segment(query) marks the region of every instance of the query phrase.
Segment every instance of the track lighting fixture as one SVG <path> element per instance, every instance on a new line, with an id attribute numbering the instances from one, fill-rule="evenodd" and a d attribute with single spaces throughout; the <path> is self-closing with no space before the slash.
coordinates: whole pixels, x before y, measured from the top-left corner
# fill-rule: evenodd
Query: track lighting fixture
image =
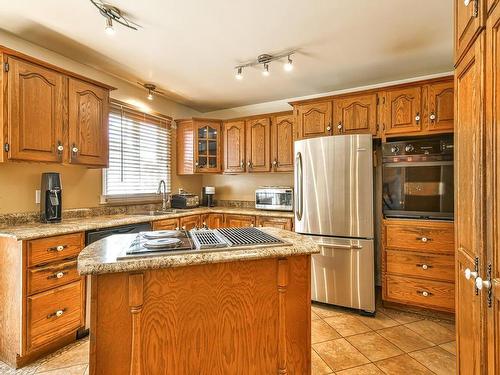
<path id="1" fill-rule="evenodd" d="M 237 74 L 236 72 L 235 78 L 238 80 L 242 80 L 243 78 L 242 69 L 243 69 L 242 67 L 238 67 L 237 70 Z"/>
<path id="2" fill-rule="evenodd" d="M 159 90 L 158 90 L 156 85 L 151 83 L 142 83 L 138 82 L 139 84 L 147 90 L 147 94 L 146 98 L 151 101 L 154 100 L 154 95 L 158 94 L 163 95 L 165 95 L 165 93 Z"/>
<path id="3" fill-rule="evenodd" d="M 137 30 L 141 26 L 137 24 L 132 21 L 121 12 L 121 10 L 109 4 L 103 2 L 99 0 L 89 0 L 99 11 L 102 16 L 106 19 L 105 30 L 108 35 L 112 35 L 116 32 L 113 26 L 113 22 L 118 23 L 128 28 L 133 30 Z"/>
<path id="4" fill-rule="evenodd" d="M 113 27 L 112 19 L 110 18 L 106 18 L 106 23 L 105 30 L 108 35 L 114 35 L 115 33 L 115 29 Z"/>
<path id="5" fill-rule="evenodd" d="M 291 56 L 296 52 L 294 51 L 288 51 L 288 52 L 276 55 L 262 54 L 258 56 L 256 60 L 248 62 L 248 63 L 236 66 L 237 73 L 235 74 L 235 78 L 239 80 L 243 78 L 242 72 L 243 68 L 249 67 L 253 67 L 258 65 L 262 65 L 263 69 L 261 74 L 266 77 L 270 75 L 270 63 L 277 60 L 287 57 L 287 61 L 284 66 L 285 71 L 290 72 L 293 68 Z"/>

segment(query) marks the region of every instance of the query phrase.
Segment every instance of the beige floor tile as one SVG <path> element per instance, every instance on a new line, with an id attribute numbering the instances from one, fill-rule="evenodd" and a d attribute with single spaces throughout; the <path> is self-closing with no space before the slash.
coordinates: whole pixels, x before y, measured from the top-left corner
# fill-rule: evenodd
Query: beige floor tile
<path id="1" fill-rule="evenodd" d="M 37 370 L 39 372 L 44 372 L 65 367 L 80 365 L 87 365 L 89 360 L 89 342 L 88 340 L 78 345 L 71 347 L 67 350 L 61 352 L 61 353 L 54 356 L 43 362 Z"/>
<path id="2" fill-rule="evenodd" d="M 321 319 L 319 315 L 314 312 L 312 308 L 311 310 L 311 319 L 312 321 L 316 320 Z"/>
<path id="3" fill-rule="evenodd" d="M 401 324 L 405 324 L 421 320 L 425 319 L 424 318 L 424 317 L 418 314 L 391 309 L 385 308 L 382 307 L 377 310 L 381 311 L 388 316 L 396 321 Z"/>
<path id="4" fill-rule="evenodd" d="M 435 344 L 425 339 L 419 334 L 404 326 L 398 326 L 384 329 L 377 331 L 379 334 L 388 340 L 402 350 L 408 352 L 419 350 L 433 346 Z"/>
<path id="5" fill-rule="evenodd" d="M 368 364 L 366 365 L 365 365 L 349 369 L 340 371 L 335 374 L 339 375 L 383 375 L 384 373 L 373 364 Z"/>
<path id="6" fill-rule="evenodd" d="M 344 337 L 367 332 L 371 331 L 371 329 L 356 317 L 351 315 L 336 315 L 323 320 L 335 329 L 338 333 Z"/>
<path id="7" fill-rule="evenodd" d="M 442 348 L 440 347 L 434 347 L 414 352 L 408 354 L 419 362 L 438 375 L 451 375 L 456 373 L 456 365 L 455 361 L 456 357 Z"/>
<path id="8" fill-rule="evenodd" d="M 456 356 L 456 341 L 453 341 L 451 342 L 439 345 L 442 348 L 452 354 Z"/>
<path id="9" fill-rule="evenodd" d="M 323 375 L 332 374 L 333 372 L 331 368 L 326 364 L 316 352 L 315 352 L 313 348 L 311 352 L 312 375 Z"/>
<path id="10" fill-rule="evenodd" d="M 403 354 L 401 350 L 384 338 L 375 332 L 370 332 L 362 334 L 348 337 L 347 340 L 365 356 L 373 362 Z"/>
<path id="11" fill-rule="evenodd" d="M 317 343 L 334 339 L 341 337 L 339 333 L 333 328 L 322 320 L 316 320 L 311 322 L 311 343 Z"/>
<path id="12" fill-rule="evenodd" d="M 451 322 L 444 321 L 440 321 L 437 323 L 444 327 L 448 329 L 455 334 L 455 323 Z"/>
<path id="13" fill-rule="evenodd" d="M 434 375 L 431 371 L 414 359 L 405 354 L 400 356 L 394 357 L 380 361 L 376 362 L 377 367 L 381 369 L 385 374 L 390 375 Z"/>
<path id="14" fill-rule="evenodd" d="M 371 362 L 346 340 L 342 338 L 312 345 L 314 349 L 334 372 L 358 366 Z"/>
<path id="15" fill-rule="evenodd" d="M 423 320 L 421 321 L 415 322 L 407 324 L 405 326 L 416 332 L 424 338 L 436 344 L 440 344 L 452 341 L 455 339 L 455 334 L 446 328 L 437 323 L 433 321 L 427 320 Z"/>
<path id="16" fill-rule="evenodd" d="M 36 372 L 36 375 L 84 375 L 88 366 L 86 364 L 82 365 L 79 365 L 61 368 L 59 369 L 55 369 L 48 371 L 41 372 L 39 371 Z"/>
<path id="17" fill-rule="evenodd" d="M 320 317 L 323 318 L 331 317 L 332 316 L 346 313 L 344 310 L 338 307 L 329 305 L 312 304 L 312 311 Z"/>
<path id="18" fill-rule="evenodd" d="M 382 312 L 377 312 L 374 317 L 364 316 L 358 316 L 358 320 L 359 319 L 366 325 L 372 329 L 375 330 L 392 327 L 399 325 L 399 323 Z"/>

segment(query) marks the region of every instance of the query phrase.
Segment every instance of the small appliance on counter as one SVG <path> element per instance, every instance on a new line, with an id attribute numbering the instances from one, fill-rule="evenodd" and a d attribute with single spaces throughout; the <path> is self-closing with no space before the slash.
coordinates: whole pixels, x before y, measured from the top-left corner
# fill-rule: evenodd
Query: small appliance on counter
<path id="1" fill-rule="evenodd" d="M 259 209 L 268 210 L 293 211 L 293 190 L 291 187 L 275 186 L 263 186 L 256 189 L 255 194 L 255 208 Z"/>
<path id="2" fill-rule="evenodd" d="M 171 206 L 172 208 L 183 209 L 195 208 L 199 206 L 199 196 L 195 194 L 182 191 L 177 194 L 173 194 L 171 198 Z"/>
<path id="3" fill-rule="evenodd" d="M 214 205 L 214 201 L 215 187 L 211 186 L 206 186 L 202 187 L 202 201 L 201 205 L 207 207 L 213 207 Z"/>
<path id="4" fill-rule="evenodd" d="M 41 182 L 40 198 L 41 221 L 48 223 L 56 223 L 61 221 L 62 215 L 62 190 L 61 179 L 59 173 L 51 172 L 47 173 L 42 173 Z"/>

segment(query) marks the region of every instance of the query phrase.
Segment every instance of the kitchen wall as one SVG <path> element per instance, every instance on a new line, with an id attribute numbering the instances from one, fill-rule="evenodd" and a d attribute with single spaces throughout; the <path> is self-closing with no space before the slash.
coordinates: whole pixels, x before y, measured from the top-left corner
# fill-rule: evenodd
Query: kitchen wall
<path id="1" fill-rule="evenodd" d="M 71 208 L 94 207 L 100 205 L 100 198 L 102 182 L 102 171 L 98 169 L 90 169 L 78 166 L 65 166 L 57 164 L 25 163 L 1 163 L 0 168 L 0 214 L 35 211 L 39 209 L 35 202 L 35 190 L 39 189 L 41 173 L 51 171 L 61 173 L 64 192 L 63 199 L 63 207 L 67 209 Z M 111 97 L 137 106 L 146 111 L 152 110 L 176 118 L 195 116 L 201 116 L 200 112 L 161 97 L 156 97 L 154 101 L 150 102 L 145 99 L 145 91 L 139 87 L 133 84 L 65 57 L 61 55 L 35 45 L 4 31 L 0 30 L 0 43 L 4 46 L 27 54 L 65 69 L 113 86 L 118 89 L 111 92 Z M 176 191 L 180 186 L 187 190 L 200 192 L 202 184 L 202 176 L 177 176 L 175 168 L 175 130 L 173 134 L 172 186 Z"/>

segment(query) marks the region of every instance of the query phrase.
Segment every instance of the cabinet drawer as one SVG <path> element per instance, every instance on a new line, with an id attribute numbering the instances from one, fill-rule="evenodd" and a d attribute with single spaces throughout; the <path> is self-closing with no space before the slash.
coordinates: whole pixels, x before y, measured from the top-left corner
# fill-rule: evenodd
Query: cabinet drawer
<path id="1" fill-rule="evenodd" d="M 27 350 L 28 352 L 49 343 L 54 340 L 79 328 L 83 325 L 84 321 L 83 304 L 84 282 L 82 278 L 79 281 L 28 297 L 27 300 Z"/>
<path id="2" fill-rule="evenodd" d="M 387 299 L 399 303 L 404 303 L 443 310 L 450 311 L 454 311 L 454 284 L 452 283 L 425 280 L 413 278 L 386 275 L 386 289 Z"/>
<path id="3" fill-rule="evenodd" d="M 455 269 L 454 262 L 454 257 L 450 255 L 425 254 L 400 251 L 387 250 L 386 255 L 386 273 L 399 274 L 424 278 L 429 278 L 437 280 L 453 282 Z"/>
<path id="4" fill-rule="evenodd" d="M 153 221 L 152 226 L 153 230 L 175 230 L 180 227 L 179 226 L 179 219 L 163 219 L 165 220 Z"/>
<path id="5" fill-rule="evenodd" d="M 54 265 L 47 266 L 28 269 L 27 274 L 27 294 L 30 295 L 66 284 L 70 282 L 79 280 L 80 276 L 77 270 L 77 262 L 75 261 L 66 262 Z"/>
<path id="6" fill-rule="evenodd" d="M 417 226 L 410 222 L 406 225 L 386 225 L 386 248 L 395 248 L 404 250 L 431 251 L 442 253 L 454 253 L 454 237 L 453 224 L 440 226 Z"/>
<path id="7" fill-rule="evenodd" d="M 76 257 L 83 248 L 84 246 L 84 236 L 83 232 L 70 234 L 27 241 L 27 249 L 28 267 L 74 257 Z"/>

